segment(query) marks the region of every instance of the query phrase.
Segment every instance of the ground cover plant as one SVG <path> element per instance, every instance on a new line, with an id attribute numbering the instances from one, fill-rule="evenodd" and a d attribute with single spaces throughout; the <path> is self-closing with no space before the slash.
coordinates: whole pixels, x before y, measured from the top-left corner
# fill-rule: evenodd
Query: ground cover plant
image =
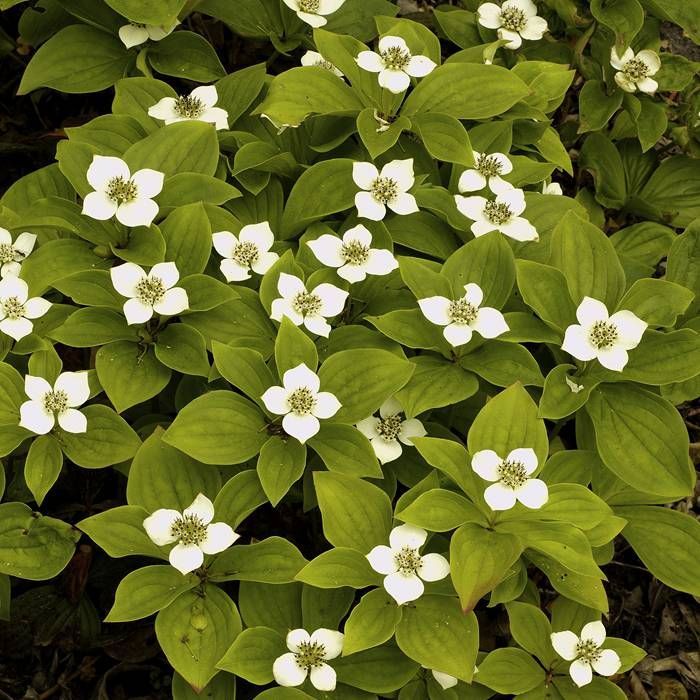
<path id="1" fill-rule="evenodd" d="M 540 700 L 696 697 L 700 690 L 699 617 L 693 608 L 700 593 L 700 525 L 695 514 L 700 382 L 700 93 L 697 80 L 700 7 L 676 0 L 525 0 L 398 3 L 374 0 L 0 0 L 4 172 L 0 216 L 0 696 L 12 698 L 204 698 L 466 700 L 506 697 Z"/>

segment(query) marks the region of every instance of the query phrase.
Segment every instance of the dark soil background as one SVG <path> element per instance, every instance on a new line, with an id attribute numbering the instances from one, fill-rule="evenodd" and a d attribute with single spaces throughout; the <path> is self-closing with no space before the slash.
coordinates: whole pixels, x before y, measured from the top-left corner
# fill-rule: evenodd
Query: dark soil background
<path id="1" fill-rule="evenodd" d="M 68 568 L 55 580 L 47 582 L 14 581 L 11 623 L 0 622 L 0 700 L 164 700 L 170 697 L 170 670 L 157 645 L 151 619 L 126 625 L 104 624 L 100 622 L 111 605 L 118 580 L 141 563 L 134 559 L 111 560 L 84 538 Z M 609 633 L 643 646 L 649 654 L 620 684 L 631 698 L 638 700 L 691 700 L 700 698 L 700 607 L 694 597 L 671 590 L 651 576 L 625 542 L 619 539 L 614 560 L 604 567 L 610 603 Z M 110 110 L 112 90 L 84 95 L 68 95 L 44 89 L 20 98 L 15 93 L 32 48 L 17 41 L 17 24 L 23 5 L 0 14 L 0 194 L 19 177 L 54 161 L 56 143 L 64 137 L 63 128 L 81 124 Z M 94 512 L 125 502 L 124 479 L 111 470 L 84 470 L 69 466 L 41 511 L 73 523 Z M 228 72 L 269 59 L 269 45 L 240 40 L 220 24 L 196 17 L 190 21 L 214 44 Z M 290 506 L 262 507 L 253 517 L 271 534 L 295 531 L 308 532 L 309 522 Z M 493 648 L 508 641 L 507 616 L 484 608 L 477 611 L 482 621 L 482 649 Z M 680 406 L 690 433 L 694 462 L 700 462 L 700 405 Z M 669 25 L 664 28 L 669 49 L 699 61 L 700 49 L 684 38 L 678 28 Z M 6 500 L 31 500 L 20 478 L 9 482 Z M 406 12 L 419 19 L 428 2 L 398 2 Z M 699 490 L 694 497 L 672 507 L 697 514 Z M 244 700 L 256 693 L 240 684 L 238 697 Z M 546 579 L 542 579 L 544 601 L 553 598 Z M 305 554 L 310 555 L 311 541 L 296 542 Z M 287 65 L 275 64 L 270 72 L 282 71 Z"/>

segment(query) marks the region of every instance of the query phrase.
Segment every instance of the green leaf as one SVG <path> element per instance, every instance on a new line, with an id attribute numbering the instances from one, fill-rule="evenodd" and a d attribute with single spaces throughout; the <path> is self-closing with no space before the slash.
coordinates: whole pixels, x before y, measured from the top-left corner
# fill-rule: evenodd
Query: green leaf
<path id="1" fill-rule="evenodd" d="M 112 105 L 113 114 L 122 114 L 131 116 L 135 119 L 149 132 L 161 127 L 163 123 L 147 115 L 149 108 L 165 97 L 176 97 L 177 93 L 166 83 L 152 78 L 142 77 L 130 77 L 119 80 L 115 86 L 115 95 Z"/>
<path id="2" fill-rule="evenodd" d="M 258 408 L 248 400 L 229 391 L 213 391 L 196 399 L 183 408 L 163 436 L 164 441 L 203 463 L 225 465 L 242 463 L 257 455 L 268 438 L 264 417 Z"/>
<path id="3" fill-rule="evenodd" d="M 264 627 L 257 626 L 248 628 L 238 635 L 236 639 L 216 665 L 220 669 L 228 671 L 256 685 L 265 685 L 273 681 L 272 669 L 275 659 L 288 651 L 285 642 L 284 637 L 274 630 Z"/>
<path id="4" fill-rule="evenodd" d="M 63 463 L 63 457 L 59 443 L 54 436 L 47 434 L 35 438 L 32 442 L 27 455 L 24 470 L 24 477 L 27 485 L 39 506 L 41 505 L 45 496 L 59 477 Z"/>
<path id="5" fill-rule="evenodd" d="M 180 280 L 179 284 L 187 293 L 189 304 L 189 308 L 181 320 L 185 321 L 188 314 L 199 311 L 207 311 L 223 305 L 238 298 L 240 292 L 226 284 L 205 274 L 192 274 Z M 206 339 L 209 334 L 203 332 L 202 334 Z"/>
<path id="6" fill-rule="evenodd" d="M 396 513 L 396 518 L 433 532 L 443 532 L 455 529 L 465 523 L 484 523 L 484 517 L 480 510 L 463 496 L 455 492 L 440 488 L 435 488 L 422 493 L 406 507 Z"/>
<path id="7" fill-rule="evenodd" d="M 184 575 L 169 565 L 154 565 L 141 568 L 131 572 L 120 582 L 115 594 L 115 601 L 106 618 L 105 622 L 128 622 L 144 618 L 165 608 L 183 593 L 193 588 L 199 583 L 199 579 L 194 575 Z"/>
<path id="8" fill-rule="evenodd" d="M 479 665 L 479 672 L 478 679 L 480 683 L 502 694 L 509 694 L 522 695 L 542 684 L 546 679 L 545 670 L 525 651 L 515 648 L 501 648 L 491 651 Z"/>
<path id="9" fill-rule="evenodd" d="M 206 342 L 203 336 L 195 329 L 184 324 L 172 324 L 159 333 L 155 347 L 155 356 L 165 366 L 183 374 L 208 377 L 210 369 L 206 346 Z"/>
<path id="10" fill-rule="evenodd" d="M 648 207 L 659 214 L 652 218 L 659 218 L 664 222 L 668 222 L 677 227 L 687 226 L 696 218 L 700 217 L 700 178 L 697 173 L 696 160 L 687 156 L 680 155 L 671 157 L 663 161 L 653 173 L 639 193 L 639 200 L 644 203 L 645 211 Z"/>
<path id="11" fill-rule="evenodd" d="M 685 230 L 683 234 L 675 238 L 668 254 L 666 280 L 686 287 L 695 293 L 695 299 L 688 310 L 689 314 L 696 313 L 700 308 L 700 225 L 694 223 Z"/>
<path id="12" fill-rule="evenodd" d="M 213 47 L 204 37 L 189 31 L 178 31 L 172 33 L 154 44 L 148 53 L 148 59 L 155 70 L 160 73 L 179 78 L 184 78 L 198 82 L 211 82 L 223 77 L 226 73 Z"/>
<path id="13" fill-rule="evenodd" d="M 388 594 L 382 589 L 376 589 L 364 595 L 360 601 L 353 609 L 344 626 L 343 655 L 347 656 L 379 645 L 391 639 L 402 616 L 402 610 Z"/>
<path id="14" fill-rule="evenodd" d="M 625 203 L 628 197 L 624 170 L 620 153 L 610 139 L 606 135 L 594 133 L 588 136 L 582 146 L 579 158 L 579 164 L 581 168 L 590 172 L 595 182 L 595 199 L 604 206 L 611 208 L 621 208 Z"/>
<path id="15" fill-rule="evenodd" d="M 145 24 L 166 25 L 170 24 L 177 19 L 178 14 L 185 4 L 184 0 L 105 0 L 108 5 L 132 22 Z"/>
<path id="16" fill-rule="evenodd" d="M 76 304 L 114 308 L 121 309 L 125 299 L 114 289 L 109 272 L 105 270 L 88 270 L 75 273 L 53 283 L 53 287 L 65 295 L 73 299 Z"/>
<path id="17" fill-rule="evenodd" d="M 28 399 L 24 390 L 24 380 L 22 375 L 12 366 L 3 362 L 0 365 L 0 425 L 15 425 L 19 423 L 20 417 L 19 409 L 22 403 Z"/>
<path id="18" fill-rule="evenodd" d="M 528 350 L 521 345 L 499 340 L 492 340 L 460 358 L 460 365 L 464 368 L 471 371 L 497 386 L 509 386 L 516 382 L 526 385 L 542 386 L 544 382 L 539 366 Z"/>
<path id="19" fill-rule="evenodd" d="M 213 340 L 212 346 L 215 365 L 222 376 L 233 386 L 239 389 L 258 404 L 263 406 L 261 398 L 266 389 L 276 383 L 270 371 L 259 352 L 243 347 L 231 347 Z"/>
<path id="20" fill-rule="evenodd" d="M 262 90 L 265 83 L 266 73 L 266 63 L 259 63 L 234 72 L 227 75 L 216 83 L 218 98 L 217 105 L 227 111 L 231 128 L 238 118 L 244 115 L 252 103 Z"/>
<path id="21" fill-rule="evenodd" d="M 524 300 L 537 314 L 542 320 L 561 331 L 574 321 L 576 308 L 572 301 L 568 290 L 566 278 L 557 268 L 537 262 L 526 260 L 518 260 L 516 264 L 518 287 Z"/>
<path id="22" fill-rule="evenodd" d="M 314 343 L 309 336 L 285 316 L 280 324 L 275 342 L 275 363 L 280 379 L 287 370 L 292 369 L 303 363 L 314 372 L 318 365 L 318 353 Z"/>
<path id="23" fill-rule="evenodd" d="M 615 33 L 618 52 L 620 56 L 624 50 L 631 45 L 634 38 L 643 27 L 645 11 L 637 0 L 615 0 L 608 2 L 601 0 L 591 0 L 590 11 L 597 21 L 609 28 Z"/>
<path id="24" fill-rule="evenodd" d="M 469 456 L 465 448 L 457 441 L 438 438 L 423 437 L 413 439 L 413 443 L 422 457 L 428 464 L 446 475 L 466 493 L 470 496 L 471 500 L 476 500 L 475 475 L 468 463 Z"/>
<path id="25" fill-rule="evenodd" d="M 359 477 L 382 478 L 382 472 L 373 449 L 368 439 L 353 426 L 322 422 L 319 432 L 308 441 L 309 446 L 320 456 L 328 470 L 352 476 Z"/>
<path id="26" fill-rule="evenodd" d="M 161 194 L 156 198 L 161 209 L 168 207 L 176 207 L 201 202 L 217 205 L 223 204 L 232 199 L 242 196 L 241 192 L 234 186 L 216 177 L 197 173 L 180 173 L 169 177 L 165 182 Z"/>
<path id="27" fill-rule="evenodd" d="M 344 587 L 359 588 L 381 585 L 381 578 L 370 566 L 366 556 L 354 549 L 346 547 L 337 547 L 320 554 L 297 573 L 296 579 L 317 588 L 328 589 Z"/>
<path id="28" fill-rule="evenodd" d="M 539 607 L 525 602 L 511 601 L 506 606 L 509 618 L 510 630 L 514 640 L 526 651 L 536 656 L 546 668 L 558 657 L 551 644 L 550 637 L 552 630 L 551 625 L 547 617 Z"/>
<path id="29" fill-rule="evenodd" d="M 243 520 L 259 506 L 267 502 L 267 499 L 260 483 L 256 470 L 248 469 L 238 473 L 226 482 L 215 499 L 214 506 L 217 519 L 226 522 L 235 529 L 239 524 Z"/>
<path id="30" fill-rule="evenodd" d="M 257 464 L 257 470 L 260 482 L 267 497 L 272 505 L 276 506 L 294 484 L 300 479 L 304 472 L 306 464 L 306 446 L 293 439 L 285 439 L 275 436 L 270 436 L 261 449 Z"/>
<path id="31" fill-rule="evenodd" d="M 323 522 L 323 531 L 327 540 L 335 547 L 350 547 L 366 555 L 374 546 L 387 543 L 392 519 L 391 502 L 386 493 L 379 488 L 359 478 L 332 472 L 314 472 L 314 484 Z"/>
<path id="32" fill-rule="evenodd" d="M 466 129 L 458 119 L 447 114 L 429 112 L 417 115 L 411 121 L 411 128 L 417 132 L 429 154 L 437 160 L 469 167 L 474 167 L 474 158 Z"/>
<path id="33" fill-rule="evenodd" d="M 132 145 L 143 138 L 147 134 L 137 120 L 127 115 L 108 114 L 97 117 L 83 126 L 66 128 L 66 133 L 71 142 L 86 144 L 97 153 L 107 156 L 114 156 L 118 157 Z M 66 198 L 72 199 L 72 195 Z"/>
<path id="34" fill-rule="evenodd" d="M 370 693 L 389 695 L 402 688 L 415 676 L 418 667 L 414 660 L 410 659 L 395 646 L 387 644 L 333 660 L 333 666 L 337 673 L 338 680 L 347 688 L 348 686 Z M 366 694 L 362 693 L 361 697 L 366 699 Z"/>
<path id="35" fill-rule="evenodd" d="M 586 80 L 579 94 L 579 133 L 585 133 L 591 131 L 598 131 L 606 126 L 622 104 L 623 91 L 616 89 L 609 95 L 604 83 L 598 80 Z"/>
<path id="36" fill-rule="evenodd" d="M 101 345 L 115 341 L 133 341 L 126 344 L 134 348 L 136 353 L 138 337 L 134 328 L 128 326 L 122 313 L 107 308 L 80 308 L 75 311 L 58 327 L 49 331 L 48 335 L 59 342 L 72 347 L 84 347 L 88 348 Z"/>

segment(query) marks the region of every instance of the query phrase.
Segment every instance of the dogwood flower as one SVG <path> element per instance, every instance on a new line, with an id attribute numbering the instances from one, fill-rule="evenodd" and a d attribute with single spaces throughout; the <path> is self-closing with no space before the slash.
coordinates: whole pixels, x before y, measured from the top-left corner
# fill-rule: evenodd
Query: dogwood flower
<path id="1" fill-rule="evenodd" d="M 383 166 L 381 172 L 371 162 L 357 162 L 353 164 L 353 181 L 362 190 L 355 195 L 355 203 L 359 216 L 376 221 L 384 219 L 387 206 L 397 214 L 404 215 L 414 213 L 419 210 L 414 196 L 407 192 L 414 184 L 413 158 L 402 160 L 394 160 Z"/>
<path id="2" fill-rule="evenodd" d="M 147 274 L 140 266 L 129 261 L 110 270 L 112 284 L 117 292 L 128 299 L 122 307 L 129 325 L 142 324 L 150 320 L 155 313 L 165 316 L 175 316 L 190 307 L 186 289 L 174 286 L 179 278 L 179 273 L 174 262 L 157 263 Z"/>
<path id="3" fill-rule="evenodd" d="M 293 368 L 285 371 L 282 380 L 282 386 L 274 386 L 267 389 L 261 398 L 269 411 L 277 415 L 283 415 L 282 426 L 285 432 L 299 440 L 303 444 L 320 430 L 320 419 L 326 419 L 335 415 L 342 405 L 332 393 L 320 391 L 320 378 L 303 363 Z"/>
<path id="4" fill-rule="evenodd" d="M 360 52 L 356 58 L 357 64 L 363 69 L 369 72 L 378 73 L 378 81 L 380 86 L 387 89 L 394 94 L 402 93 L 409 87 L 411 77 L 424 77 L 433 71 L 436 67 L 436 63 L 425 55 L 412 55 L 404 39 L 396 36 L 384 36 L 379 41 L 378 52 L 367 50 Z"/>
<path id="5" fill-rule="evenodd" d="M 481 190 L 488 184 L 492 192 L 496 194 L 514 188 L 511 184 L 501 178 L 501 175 L 510 173 L 513 168 L 511 161 L 505 154 L 497 152 L 487 154 L 474 151 L 475 167 L 465 170 L 458 181 L 458 188 L 461 193 Z"/>
<path id="6" fill-rule="evenodd" d="M 312 685 L 319 691 L 333 692 L 336 687 L 336 672 L 326 661 L 334 659 L 342 653 L 344 637 L 343 633 L 325 628 L 320 628 L 309 634 L 305 629 L 294 629 L 287 634 L 286 641 L 289 652 L 282 655 L 275 660 L 273 666 L 274 680 L 282 687 L 292 687 L 302 685 L 308 676 Z"/>
<path id="7" fill-rule="evenodd" d="M 658 87 L 658 83 L 651 76 L 655 75 L 661 67 L 661 63 L 658 54 L 649 49 L 641 50 L 636 55 L 630 47 L 619 57 L 614 46 L 611 50 L 611 65 L 619 72 L 615 73 L 614 78 L 618 86 L 625 91 L 631 93 L 638 90 L 647 94 L 654 94 Z"/>
<path id="8" fill-rule="evenodd" d="M 25 376 L 24 388 L 29 400 L 21 404 L 19 425 L 39 435 L 47 434 L 53 429 L 56 421 L 64 431 L 72 433 L 84 433 L 87 429 L 87 417 L 76 409 L 88 400 L 90 393 L 87 372 L 64 372 L 58 376 L 53 386 L 44 378 L 30 375 Z"/>
<path id="9" fill-rule="evenodd" d="M 496 230 L 517 241 L 539 241 L 539 236 L 533 225 L 520 215 L 525 209 L 524 190 L 513 188 L 504 190 L 497 194 L 495 200 L 490 200 L 480 196 L 469 196 L 455 195 L 456 206 L 461 213 L 475 222 L 471 226 L 472 233 L 477 237 Z"/>
<path id="10" fill-rule="evenodd" d="M 270 252 L 270 248 L 274 242 L 274 236 L 268 221 L 247 225 L 242 228 L 237 236 L 229 231 L 216 232 L 212 236 L 214 248 L 223 258 L 220 264 L 221 271 L 228 282 L 245 280 L 251 278 L 250 270 L 261 275 L 266 273 L 279 257 L 278 253 Z"/>
<path id="11" fill-rule="evenodd" d="M 271 318 L 280 322 L 283 316 L 287 316 L 296 326 L 303 325 L 311 332 L 324 337 L 328 337 L 332 326 L 325 320 L 339 314 L 342 311 L 349 293 L 329 283 L 322 283 L 309 292 L 303 281 L 298 277 L 285 273 L 280 273 L 278 288 L 281 297 L 272 301 L 271 312 Z"/>
<path id="12" fill-rule="evenodd" d="M 226 522 L 212 522 L 214 515 L 214 504 L 200 492 L 190 506 L 181 513 L 173 509 L 158 509 L 143 521 L 143 526 L 150 539 L 159 547 L 177 543 L 169 553 L 169 563 L 184 575 L 199 568 L 203 564 L 205 554 L 215 554 L 223 551 L 229 547 L 240 537 Z"/>
<path id="13" fill-rule="evenodd" d="M 485 490 L 484 497 L 490 508 L 495 511 L 508 510 L 518 501 L 530 509 L 539 509 L 548 501 L 548 488 L 543 480 L 528 478 L 537 469 L 538 459 L 532 448 L 519 448 L 511 451 L 504 460 L 494 451 L 489 449 L 478 451 L 473 455 L 471 465 L 473 470 L 486 481 L 495 482 Z"/>
<path id="14" fill-rule="evenodd" d="M 344 4 L 345 0 L 282 0 L 286 5 L 297 14 L 298 18 L 315 28 L 321 27 L 327 24 L 327 20 L 324 16 L 334 13 Z"/>
<path id="15" fill-rule="evenodd" d="M 121 158 L 95 155 L 87 172 L 88 183 L 95 189 L 84 198 L 82 213 L 97 220 L 106 220 L 116 215 L 117 220 L 126 226 L 150 226 L 158 211 L 158 206 L 152 198 L 161 192 L 164 179 L 163 173 L 150 169 L 141 169 L 132 175 L 127 164 Z"/>
<path id="16" fill-rule="evenodd" d="M 32 320 L 43 316 L 51 306 L 51 302 L 39 297 L 29 298 L 27 282 L 17 277 L 7 276 L 0 280 L 0 331 L 17 341 L 33 332 Z"/>
<path id="17" fill-rule="evenodd" d="M 592 682 L 593 670 L 604 676 L 612 676 L 619 670 L 621 663 L 619 655 L 612 649 L 602 649 L 606 636 L 605 626 L 597 620 L 584 625 L 579 638 L 573 631 L 564 631 L 551 634 L 551 642 L 554 649 L 563 659 L 572 662 L 569 668 L 569 673 L 574 683 L 580 688 Z"/>
<path id="18" fill-rule="evenodd" d="M 351 283 L 362 281 L 369 275 L 386 275 L 398 268 L 398 262 L 390 250 L 371 248 L 372 234 L 364 225 L 360 224 L 343 233 L 342 239 L 330 234 L 323 234 L 318 238 L 308 243 L 316 258 L 325 265 L 336 268 L 339 276 Z"/>
<path id="19" fill-rule="evenodd" d="M 489 307 L 481 307 L 483 292 L 479 285 L 472 282 L 464 286 L 465 292 L 463 297 L 453 300 L 440 296 L 434 296 L 418 300 L 419 305 L 425 317 L 434 324 L 444 326 L 443 333 L 446 340 L 455 348 L 469 342 L 474 331 L 478 332 L 483 338 L 494 338 L 508 331 L 509 328 L 502 313 L 497 309 Z"/>
<path id="20" fill-rule="evenodd" d="M 190 94 L 177 97 L 164 97 L 148 109 L 149 116 L 162 120 L 167 124 L 183 121 L 201 121 L 215 124 L 217 130 L 228 128 L 228 114 L 226 110 L 215 106 L 218 100 L 218 93 L 214 85 L 196 87 Z"/>
<path id="21" fill-rule="evenodd" d="M 499 39 L 508 41 L 504 48 L 517 49 L 522 45 L 522 39 L 531 40 L 540 40 L 548 28 L 547 21 L 537 15 L 537 6 L 530 0 L 507 0 L 500 7 L 492 2 L 485 2 L 477 8 L 477 18 L 479 23 L 486 28 L 496 29 Z"/>
<path id="22" fill-rule="evenodd" d="M 126 48 L 128 49 L 142 44 L 149 40 L 156 41 L 160 41 L 170 34 L 174 30 L 178 23 L 177 21 L 167 27 L 160 25 L 132 23 L 121 26 L 118 32 L 119 37 Z"/>
<path id="23" fill-rule="evenodd" d="M 581 361 L 597 359 L 603 367 L 615 371 L 622 371 L 628 361 L 628 352 L 639 344 L 648 324 L 637 317 L 632 311 L 620 310 L 610 316 L 604 302 L 585 296 L 577 309 L 576 314 L 579 324 L 572 324 L 566 329 L 562 349 Z"/>
<path id="24" fill-rule="evenodd" d="M 21 262 L 30 254 L 34 247 L 36 240 L 36 235 L 26 232 L 19 234 L 14 242 L 9 231 L 0 227 L 0 277 L 12 276 L 17 278 L 21 269 Z"/>
<path id="25" fill-rule="evenodd" d="M 431 669 L 430 669 L 433 677 L 443 690 L 446 690 L 453 687 L 457 685 L 459 681 L 457 678 L 449 674 Z"/>
<path id="26" fill-rule="evenodd" d="M 425 436 L 427 433 L 422 423 L 415 418 L 407 419 L 402 417 L 402 407 L 396 398 L 390 398 L 383 403 L 379 410 L 379 417 L 371 416 L 360 421 L 356 425 L 359 431 L 368 438 L 379 461 L 383 464 L 397 459 L 402 453 L 402 443 L 406 445 L 412 445 L 412 438 Z"/>
<path id="27" fill-rule="evenodd" d="M 300 61 L 301 65 L 306 67 L 311 66 L 318 66 L 330 71 L 335 75 L 342 78 L 344 75 L 335 65 L 325 59 L 320 53 L 309 50 L 301 57 Z"/>
<path id="28" fill-rule="evenodd" d="M 562 195 L 563 191 L 561 185 L 555 182 L 548 183 L 544 182 L 542 188 L 542 194 L 553 195 Z"/>
<path id="29" fill-rule="evenodd" d="M 420 555 L 419 550 L 427 540 L 427 533 L 424 529 L 408 524 L 404 524 L 393 529 L 390 534 L 390 546 L 380 545 L 373 548 L 366 556 L 372 568 L 379 573 L 385 575 L 383 586 L 399 605 L 418 599 L 424 592 L 424 581 L 436 581 L 444 578 L 451 572 L 448 560 L 440 554 L 434 553 Z"/>

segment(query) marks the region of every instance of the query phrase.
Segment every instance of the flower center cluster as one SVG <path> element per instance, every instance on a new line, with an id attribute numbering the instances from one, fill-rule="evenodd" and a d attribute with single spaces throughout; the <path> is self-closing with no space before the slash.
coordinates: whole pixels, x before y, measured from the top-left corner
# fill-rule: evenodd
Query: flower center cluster
<path id="1" fill-rule="evenodd" d="M 188 119 L 196 119 L 204 112 L 204 106 L 200 99 L 190 96 L 181 96 L 177 98 L 174 108 L 175 111 L 180 117 Z"/>
<path id="2" fill-rule="evenodd" d="M 361 265 L 367 262 L 369 255 L 369 247 L 357 241 L 351 241 L 343 244 L 341 248 L 341 255 L 347 263 L 354 265 Z"/>
<path id="3" fill-rule="evenodd" d="M 312 642 L 300 642 L 297 650 L 294 654 L 297 665 L 303 669 L 310 670 L 316 667 L 320 667 L 324 662 L 326 654 L 325 645 Z"/>
<path id="4" fill-rule="evenodd" d="M 320 6 L 320 0 L 299 0 L 299 10 L 303 12 L 318 13 Z"/>
<path id="5" fill-rule="evenodd" d="M 308 315 L 312 316 L 317 315 L 320 311 L 322 306 L 322 302 L 319 296 L 312 292 L 303 291 L 297 294 L 292 301 L 292 307 L 296 312 L 305 316 Z"/>
<path id="6" fill-rule="evenodd" d="M 292 413 L 302 416 L 310 414 L 315 406 L 316 400 L 312 391 L 306 387 L 300 387 L 296 389 L 289 395 L 287 400 Z"/>
<path id="7" fill-rule="evenodd" d="M 456 300 L 451 301 L 447 312 L 451 322 L 464 325 L 469 325 L 475 321 L 478 313 L 478 308 L 471 304 L 464 297 Z"/>
<path id="8" fill-rule="evenodd" d="M 335 65 L 329 61 L 322 58 L 318 58 L 314 65 L 323 68 L 332 72 L 335 71 Z"/>
<path id="9" fill-rule="evenodd" d="M 499 480 L 508 487 L 512 489 L 516 489 L 520 487 L 526 482 L 528 478 L 525 467 L 521 462 L 512 462 L 506 460 L 498 467 Z"/>
<path id="10" fill-rule="evenodd" d="M 207 527 L 200 517 L 192 514 L 184 515 L 173 523 L 171 529 L 172 536 L 178 538 L 181 544 L 186 545 L 198 545 L 205 539 L 207 531 Z"/>
<path id="11" fill-rule="evenodd" d="M 231 256 L 234 261 L 243 266 L 248 267 L 257 261 L 259 257 L 259 250 L 256 244 L 251 242 L 239 242 L 234 249 Z"/>
<path id="12" fill-rule="evenodd" d="M 2 301 L 1 306 L 6 317 L 11 320 L 17 320 L 23 317 L 25 312 L 25 307 L 23 303 L 21 303 L 17 297 L 8 297 Z"/>
<path id="13" fill-rule="evenodd" d="M 513 214 L 510 208 L 507 204 L 501 203 L 493 200 L 487 202 L 484 208 L 484 215 L 492 224 L 500 225 L 505 223 L 510 220 Z"/>
<path id="14" fill-rule="evenodd" d="M 398 193 L 398 186 L 395 180 L 391 178 L 383 177 L 380 176 L 374 180 L 370 191 L 375 200 L 384 204 L 387 204 L 395 199 Z"/>
<path id="15" fill-rule="evenodd" d="M 385 68 L 391 70 L 401 70 L 405 69 L 410 61 L 411 57 L 410 53 L 404 49 L 398 46 L 393 46 L 379 53 L 381 57 Z"/>
<path id="16" fill-rule="evenodd" d="M 126 179 L 121 176 L 116 176 L 109 181 L 107 186 L 106 193 L 108 197 L 119 204 L 130 202 L 137 198 L 137 186 L 132 180 Z"/>
<path id="17" fill-rule="evenodd" d="M 63 413 L 68 407 L 68 396 L 65 391 L 59 390 L 47 392 L 44 396 L 43 401 L 45 411 L 52 413 Z"/>
<path id="18" fill-rule="evenodd" d="M 504 7 L 501 11 L 501 23 L 503 28 L 517 32 L 523 30 L 526 24 L 526 16 L 524 11 L 515 7 Z"/>
<path id="19" fill-rule="evenodd" d="M 576 654 L 578 658 L 591 664 L 598 660 L 601 655 L 601 651 L 597 645 L 592 640 L 580 640 L 576 647 Z"/>
<path id="20" fill-rule="evenodd" d="M 491 155 L 482 154 L 478 159 L 476 166 L 477 171 L 485 177 L 496 176 L 502 172 L 502 165 L 498 160 L 498 159 Z"/>
<path id="21" fill-rule="evenodd" d="M 0 263 L 6 263 L 14 261 L 16 256 L 16 252 L 11 244 L 0 244 Z"/>
<path id="22" fill-rule="evenodd" d="M 401 430 L 402 421 L 399 414 L 389 416 L 380 420 L 377 426 L 377 433 L 384 439 L 390 441 L 396 440 Z"/>
<path id="23" fill-rule="evenodd" d="M 395 554 L 394 559 L 396 567 L 398 572 L 405 576 L 415 575 L 419 569 L 421 564 L 421 557 L 417 550 L 406 546 L 404 546 L 400 551 Z"/>
<path id="24" fill-rule="evenodd" d="M 594 324 L 589 333 L 590 342 L 598 349 L 604 349 L 609 348 L 615 343 L 618 338 L 618 330 L 614 324 L 604 321 L 599 321 Z"/>
<path id="25" fill-rule="evenodd" d="M 647 65 L 640 59 L 635 58 L 626 62 L 623 68 L 623 72 L 627 79 L 632 82 L 637 82 L 647 77 L 649 72 Z"/>
<path id="26" fill-rule="evenodd" d="M 151 278 L 143 278 L 136 286 L 136 296 L 142 303 L 153 306 L 161 300 L 165 294 L 166 290 L 165 285 L 161 279 L 156 276 Z"/>

